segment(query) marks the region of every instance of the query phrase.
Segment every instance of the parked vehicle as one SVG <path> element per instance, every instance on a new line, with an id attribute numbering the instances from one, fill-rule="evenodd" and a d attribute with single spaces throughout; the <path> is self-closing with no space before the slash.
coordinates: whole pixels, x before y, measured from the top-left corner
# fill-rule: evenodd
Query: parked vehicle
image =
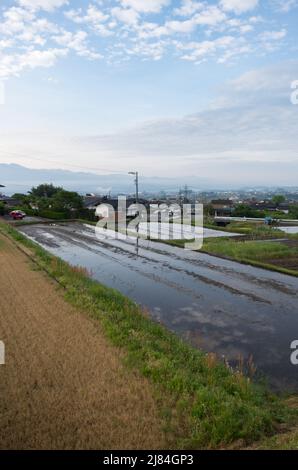
<path id="1" fill-rule="evenodd" d="M 10 217 L 11 217 L 15 220 L 23 220 L 26 215 L 23 211 L 15 210 L 17 211 L 13 211 L 9 213 Z"/>

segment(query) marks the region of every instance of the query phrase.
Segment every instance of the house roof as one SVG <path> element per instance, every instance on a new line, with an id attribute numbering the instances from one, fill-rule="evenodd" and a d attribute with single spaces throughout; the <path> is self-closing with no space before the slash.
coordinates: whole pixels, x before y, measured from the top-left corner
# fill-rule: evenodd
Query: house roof
<path id="1" fill-rule="evenodd" d="M 268 202 L 269 203 L 257 203 L 251 204 L 248 206 L 252 209 L 263 210 L 269 209 L 267 210 L 288 210 L 290 207 L 290 205 L 286 203 L 276 204 Z"/>
<path id="2" fill-rule="evenodd" d="M 86 208 L 90 207 L 94 207 L 101 204 L 103 202 L 103 198 L 98 196 L 88 196 L 84 198 L 84 207 Z"/>
<path id="3" fill-rule="evenodd" d="M 228 200 L 224 199 L 220 199 L 216 200 L 212 200 L 211 203 L 212 205 L 223 206 L 227 206 L 229 207 L 234 205 L 232 204 L 234 204 L 232 200 L 226 199 Z"/>
<path id="4" fill-rule="evenodd" d="M 92 208 L 97 206 L 101 204 L 111 205 L 114 209 L 117 209 L 119 203 L 118 198 L 114 198 L 98 197 L 100 196 L 94 197 L 89 197 L 89 196 L 84 198 L 84 207 L 87 208 Z M 136 202 L 135 198 L 128 198 L 127 197 L 126 202 L 127 207 L 128 207 Z M 146 206 L 147 201 L 140 199 L 139 202 L 141 204 L 145 204 Z"/>
<path id="5" fill-rule="evenodd" d="M 16 206 L 21 204 L 21 202 L 20 200 L 9 197 L 4 196 L 0 196 L 0 202 L 2 202 L 10 206 Z"/>

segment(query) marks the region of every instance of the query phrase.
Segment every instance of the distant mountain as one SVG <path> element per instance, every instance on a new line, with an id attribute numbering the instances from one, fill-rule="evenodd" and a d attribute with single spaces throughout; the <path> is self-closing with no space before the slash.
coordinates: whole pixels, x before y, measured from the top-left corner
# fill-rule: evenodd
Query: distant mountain
<path id="1" fill-rule="evenodd" d="M 18 192 L 25 193 L 33 187 L 42 183 L 52 183 L 55 185 L 62 186 L 66 189 L 76 191 L 83 194 L 88 193 L 93 193 L 106 194 L 110 192 L 113 194 L 124 193 L 132 193 L 134 189 L 133 177 L 129 175 L 116 174 L 110 175 L 99 175 L 91 173 L 66 171 L 67 170 L 32 169 L 15 164 L 0 164 L 0 184 L 6 185 L 2 192 L 8 195 Z M 193 178 L 182 179 L 172 178 L 144 177 L 140 176 L 140 191 L 150 192 L 165 191 L 176 191 L 187 183 L 193 189 L 198 190 L 210 188 L 210 182 Z"/>

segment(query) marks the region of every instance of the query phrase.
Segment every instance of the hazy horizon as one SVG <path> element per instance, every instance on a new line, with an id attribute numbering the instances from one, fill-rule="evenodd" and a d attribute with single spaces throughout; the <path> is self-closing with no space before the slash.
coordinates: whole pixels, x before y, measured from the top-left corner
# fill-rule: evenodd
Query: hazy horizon
<path id="1" fill-rule="evenodd" d="M 51 183 L 69 190 L 77 191 L 82 194 L 90 192 L 103 195 L 111 193 L 113 195 L 121 193 L 129 194 L 134 193 L 135 189 L 133 178 L 131 176 L 122 174 L 98 174 L 90 172 L 63 170 L 58 168 L 54 169 L 32 169 L 14 163 L 6 164 L 0 163 L 1 184 L 5 184 L 5 187 L 0 189 L 1 192 L 9 196 L 15 193 L 26 193 L 34 186 L 44 183 Z M 294 186 L 272 185 L 258 185 L 252 184 L 243 185 L 221 184 L 211 180 L 206 180 L 191 176 L 182 179 L 177 177 L 176 178 L 148 176 L 140 175 L 140 193 L 157 193 L 163 191 L 170 193 L 176 193 L 186 185 L 192 190 L 196 192 L 231 192 L 255 190 L 258 191 L 277 191 L 281 189 L 285 191 L 294 192 L 298 191 L 298 185 Z"/>

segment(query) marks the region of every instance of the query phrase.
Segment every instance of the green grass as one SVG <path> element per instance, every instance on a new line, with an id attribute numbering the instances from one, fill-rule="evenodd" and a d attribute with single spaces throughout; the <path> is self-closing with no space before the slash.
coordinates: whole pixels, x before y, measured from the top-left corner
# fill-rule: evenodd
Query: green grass
<path id="1" fill-rule="evenodd" d="M 214 224 L 208 223 L 204 224 L 204 227 L 210 229 L 226 232 L 243 234 L 244 235 L 249 234 L 256 229 L 256 228 L 260 226 L 260 223 L 246 222 L 232 222 L 225 227 L 221 227 Z"/>
<path id="2" fill-rule="evenodd" d="M 31 250 L 38 265 L 44 269 L 65 288 L 65 296 L 67 300 L 100 322 L 104 332 L 113 344 L 122 348 L 126 353 L 126 365 L 136 369 L 151 381 L 158 399 L 163 407 L 163 415 L 168 431 L 170 445 L 174 448 L 215 448 L 229 445 L 239 440 L 247 444 L 276 432 L 281 423 L 288 423 L 296 419 L 296 414 L 277 397 L 264 388 L 255 384 L 239 373 L 233 373 L 223 364 L 214 360 L 211 356 L 193 348 L 145 315 L 138 306 L 115 290 L 105 287 L 90 279 L 85 271 L 71 266 L 60 259 L 51 255 L 6 224 L 0 224 L 0 231 Z"/>
<path id="3" fill-rule="evenodd" d="M 210 229 L 217 230 L 225 232 L 236 233 L 249 236 L 254 239 L 267 238 L 274 238 L 281 237 L 285 238 L 286 234 L 278 229 L 278 228 L 265 225 L 264 222 L 241 222 L 233 221 L 225 227 L 221 227 L 214 224 L 204 224 L 204 227 Z"/>
<path id="4" fill-rule="evenodd" d="M 294 276 L 298 276 L 298 270 L 287 266 L 287 260 L 297 260 L 298 265 L 298 246 L 289 246 L 288 244 L 276 241 L 267 241 L 271 238 L 286 238 L 294 241 L 298 239 L 298 235 L 288 235 L 279 230 L 273 230 L 264 226 L 260 226 L 254 230 L 246 237 L 242 240 L 238 238 L 221 237 L 204 239 L 203 247 L 200 251 L 204 253 L 226 258 L 266 269 L 275 271 Z M 185 244 L 185 240 L 170 240 L 164 242 L 177 247 L 184 248 Z M 284 261 L 284 263 L 276 263 L 279 261 Z"/>
<path id="5" fill-rule="evenodd" d="M 292 247 L 284 243 L 279 242 L 261 241 L 251 240 L 253 241 L 244 241 L 222 238 L 215 238 L 213 239 L 206 239 L 204 242 L 203 251 L 212 254 L 230 258 L 237 261 L 254 265 L 292 275 L 298 275 L 298 270 L 286 267 L 287 259 L 289 260 L 298 259 L 298 247 L 294 246 Z M 284 261 L 285 266 L 283 268 L 282 262 L 275 266 L 274 261 Z"/>
<path id="6" fill-rule="evenodd" d="M 239 260 L 247 260 L 262 261 L 273 258 L 280 259 L 290 257 L 295 251 L 298 255 L 298 250 L 290 248 L 289 246 L 279 242 L 269 242 L 263 241 L 259 242 L 255 241 L 238 241 L 222 239 L 207 239 L 204 243 L 204 249 L 209 252 L 227 256 Z"/>

